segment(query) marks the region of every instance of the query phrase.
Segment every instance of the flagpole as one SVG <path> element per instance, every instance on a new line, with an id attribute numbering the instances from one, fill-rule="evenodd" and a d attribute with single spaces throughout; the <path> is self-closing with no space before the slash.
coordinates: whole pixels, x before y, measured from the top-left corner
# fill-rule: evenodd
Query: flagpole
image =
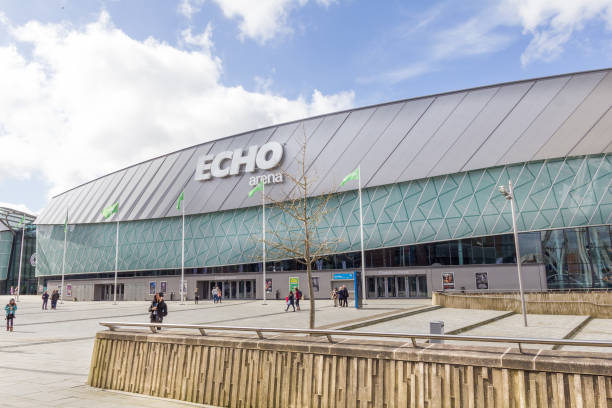
<path id="1" fill-rule="evenodd" d="M 21 288 L 21 277 L 22 271 L 23 251 L 24 242 L 25 230 L 25 223 L 24 221 L 22 228 L 22 236 L 20 252 L 20 261 L 19 265 L 18 282 L 17 288 L 16 301 L 19 302 L 19 296 Z"/>
<path id="2" fill-rule="evenodd" d="M 114 285 L 114 299 L 113 304 L 117 305 L 117 281 L 118 259 L 118 249 L 119 227 L 119 223 L 118 214 L 117 214 L 116 235 L 116 243 L 115 264 Z"/>
<path id="3" fill-rule="evenodd" d="M 67 226 L 68 214 L 68 210 L 67 208 L 66 215 L 66 219 L 64 227 L 64 233 L 65 231 L 64 238 L 63 258 L 62 263 L 62 277 L 61 284 L 60 299 L 60 303 L 63 304 L 64 285 L 65 267 L 66 252 L 67 240 Z"/>
<path id="4" fill-rule="evenodd" d="M 266 281 L 266 229 L 265 206 L 265 183 L 262 183 L 262 235 L 263 239 L 262 243 L 263 259 L 263 304 L 266 305 L 266 292 L 267 288 Z"/>
<path id="5" fill-rule="evenodd" d="M 184 302 L 184 251 L 185 229 L 185 215 L 184 206 L 182 206 L 182 253 L 181 274 L 181 303 L 183 306 Z"/>
<path id="6" fill-rule="evenodd" d="M 362 304 L 365 304 L 366 296 L 366 290 L 365 281 L 366 283 L 365 274 L 365 262 L 364 241 L 363 222 L 362 199 L 361 173 L 359 164 L 358 169 L 358 187 L 359 201 L 360 221 L 361 255 L 362 282 L 362 297 L 363 301 Z M 356 301 L 357 303 L 357 296 Z"/>

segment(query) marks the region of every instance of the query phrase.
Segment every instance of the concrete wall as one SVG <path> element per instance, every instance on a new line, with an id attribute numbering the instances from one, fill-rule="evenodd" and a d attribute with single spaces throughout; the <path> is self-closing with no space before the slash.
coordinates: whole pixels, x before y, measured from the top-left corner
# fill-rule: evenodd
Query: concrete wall
<path id="1" fill-rule="evenodd" d="M 477 265 L 404 268 L 370 269 L 366 270 L 366 277 L 377 276 L 394 276 L 427 275 L 428 297 L 434 291 L 442 290 L 442 273 L 454 272 L 455 290 L 476 290 L 475 273 L 487 272 L 488 278 L 489 290 L 518 290 L 518 281 L 515 264 L 500 264 L 498 265 Z M 161 281 L 167 281 L 166 296 L 169 300 L 171 291 L 175 293 L 175 300 L 178 299 L 180 284 L 180 275 L 147 277 L 119 278 L 117 284 L 124 284 L 125 290 L 124 300 L 139 300 L 150 299 L 148 282 L 155 281 L 159 292 Z M 187 289 L 187 298 L 191 301 L 194 297 L 194 289 L 198 281 L 256 280 L 256 294 L 258 299 L 262 299 L 263 277 L 261 273 L 238 273 L 236 274 L 200 275 L 186 275 Z M 298 277 L 301 291 L 309 297 L 305 270 L 296 272 L 268 272 L 266 277 L 272 280 L 272 293 L 266 296 L 274 298 L 278 289 L 282 298 L 287 294 L 290 277 Z M 94 284 L 112 284 L 114 279 L 94 279 L 76 280 L 66 276 L 64 284 L 72 286 L 72 296 L 64 298 L 69 300 L 75 297 L 79 300 L 94 300 Z M 536 264 L 523 266 L 524 286 L 530 290 L 546 290 L 545 272 L 543 265 Z M 333 274 L 340 272 L 351 272 L 351 270 L 328 270 L 324 271 L 313 271 L 313 276 L 319 279 L 319 290 L 314 296 L 319 299 L 328 298 L 332 287 L 348 283 L 347 281 L 332 281 Z M 47 288 L 50 290 L 61 287 L 61 280 L 54 280 L 47 281 Z"/>
<path id="2" fill-rule="evenodd" d="M 221 335 L 142 334 L 131 331 L 119 332 L 104 331 L 97 334 L 88 381 L 90 386 L 139 393 L 225 407 L 424 407 L 591 407 L 606 408 L 612 404 L 612 354 L 526 350 L 520 354 L 517 349 L 431 345 L 426 348 L 408 347 L 405 342 L 391 342 L 346 340 L 331 345 L 321 338 L 279 337 L 261 340 L 243 334 Z"/>
<path id="3" fill-rule="evenodd" d="M 612 292 L 575 292 L 573 293 L 526 293 L 525 300 L 527 313 L 540 314 L 586 315 L 599 318 L 612 318 Z M 515 293 L 497 293 L 485 294 L 433 293 L 432 304 L 445 307 L 471 309 L 504 310 L 522 313 L 520 294 Z"/>

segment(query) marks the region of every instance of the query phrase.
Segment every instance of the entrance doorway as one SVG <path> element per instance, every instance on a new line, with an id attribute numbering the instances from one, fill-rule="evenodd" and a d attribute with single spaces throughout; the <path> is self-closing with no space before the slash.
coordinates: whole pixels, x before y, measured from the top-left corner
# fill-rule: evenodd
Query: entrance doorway
<path id="1" fill-rule="evenodd" d="M 110 301 L 114 299 L 114 284 L 95 284 L 94 287 L 94 301 Z M 117 300 L 121 302 L 124 298 L 124 284 L 117 284 Z"/>
<path id="2" fill-rule="evenodd" d="M 373 277 L 368 277 L 367 282 L 368 298 L 409 298 L 426 297 L 428 296 L 426 275 L 411 275 L 407 276 L 395 276 Z"/>
<path id="3" fill-rule="evenodd" d="M 222 297 L 224 299 L 256 299 L 256 280 L 212 280 L 210 281 L 198 281 L 198 290 L 201 295 L 201 299 L 212 299 L 212 289 L 215 287 L 221 289 Z"/>

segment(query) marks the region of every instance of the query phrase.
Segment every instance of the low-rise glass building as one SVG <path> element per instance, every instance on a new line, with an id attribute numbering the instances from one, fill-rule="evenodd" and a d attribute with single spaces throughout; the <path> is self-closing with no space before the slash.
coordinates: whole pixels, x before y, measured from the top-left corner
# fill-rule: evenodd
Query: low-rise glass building
<path id="1" fill-rule="evenodd" d="M 35 275 L 36 257 L 35 253 L 36 243 L 36 229 L 33 223 L 35 216 L 24 212 L 0 206 L 0 294 L 16 294 L 18 289 L 21 294 L 34 294 L 38 292 L 37 279 Z M 23 252 L 21 249 L 23 242 Z"/>
<path id="2" fill-rule="evenodd" d="M 190 147 L 109 174 L 54 197 L 37 219 L 37 277 L 51 288 L 59 285 L 65 244 L 66 297 L 103 300 L 112 298 L 116 248 L 119 299 L 147 299 L 159 289 L 178 298 L 182 249 L 182 212 L 176 208 L 177 197 L 184 191 L 186 294 L 192 299 L 197 287 L 200 298 L 207 298 L 213 286 L 220 287 L 225 298 L 261 298 L 266 286 L 271 297 L 286 296 L 290 278 L 297 278 L 301 287 L 306 288 L 305 267 L 287 254 L 269 250 L 265 284 L 262 272 L 262 216 L 261 193 L 247 194 L 261 179 L 266 183 L 266 236 L 292 243 L 302 232 L 274 201 L 285 201 L 296 188 L 289 175 L 300 175 L 301 148 L 306 147 L 305 168 L 312 202 L 327 196 L 324 216 L 314 227 L 313 241 L 331 243 L 329 253 L 314 264 L 314 297 L 327 298 L 332 287 L 349 283 L 346 273 L 361 269 L 359 200 L 356 180 L 339 185 L 345 176 L 359 167 L 361 177 L 367 297 L 426 297 L 436 290 L 515 290 L 518 286 L 510 204 L 498 191 L 498 186 L 513 183 L 525 286 L 529 290 L 612 288 L 610 224 L 612 215 L 612 70 L 598 70 L 487 86 L 354 109 L 259 129 Z M 101 209 L 118 202 L 118 212 L 105 220 Z M 68 213 L 67 234 L 63 227 Z"/>

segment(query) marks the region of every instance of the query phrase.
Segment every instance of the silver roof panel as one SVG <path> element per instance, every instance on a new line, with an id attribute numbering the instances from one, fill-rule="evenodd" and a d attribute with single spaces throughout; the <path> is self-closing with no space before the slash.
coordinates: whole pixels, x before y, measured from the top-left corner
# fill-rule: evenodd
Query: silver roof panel
<path id="1" fill-rule="evenodd" d="M 102 222 L 101 209 L 119 200 L 120 210 L 117 220 L 131 220 L 177 216 L 176 197 L 185 190 L 185 212 L 192 214 L 260 205 L 259 200 L 247 197 L 250 177 L 259 172 L 203 182 L 193 179 L 197 162 L 202 155 L 273 141 L 284 143 L 283 169 L 295 174 L 299 150 L 306 134 L 308 174 L 316 174 L 319 179 L 313 187 L 313 195 L 337 189 L 340 179 L 360 164 L 363 187 L 376 187 L 392 183 L 518 162 L 608 152 L 612 151 L 612 70 L 606 69 L 488 86 L 349 110 L 255 130 L 205 143 L 161 156 L 96 179 L 54 197 L 36 220 L 37 224 L 61 224 L 64 220 L 66 208 L 70 206 L 70 222 L 85 223 Z M 265 193 L 281 199 L 290 189 L 290 182 L 283 185 L 270 185 Z M 357 186 L 347 184 L 339 190 L 352 190 Z"/>

